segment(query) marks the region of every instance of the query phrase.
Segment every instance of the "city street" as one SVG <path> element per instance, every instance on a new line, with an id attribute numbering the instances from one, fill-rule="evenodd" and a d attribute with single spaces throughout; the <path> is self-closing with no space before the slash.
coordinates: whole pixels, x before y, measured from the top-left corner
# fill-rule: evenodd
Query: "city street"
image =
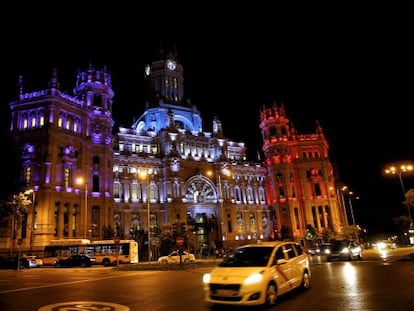
<path id="1" fill-rule="evenodd" d="M 113 268 L 94 267 L 92 268 L 37 268 L 20 270 L 0 270 L 0 310 L 14 311 L 79 310 L 114 310 L 118 311 L 135 310 L 152 310 L 156 311 L 175 310 L 241 310 L 241 308 L 218 307 L 205 304 L 202 297 L 201 275 L 211 268 L 207 267 L 192 269 L 157 271 L 120 271 Z M 414 310 L 414 300 L 411 294 L 414 290 L 414 259 L 405 256 L 413 252 L 414 248 L 403 248 L 389 251 L 388 256 L 375 250 L 366 250 L 362 261 L 347 261 L 329 262 L 318 256 L 312 256 L 312 277 L 311 288 L 305 292 L 298 291 L 281 298 L 273 309 L 282 310 L 385 310 Z M 140 265 L 149 265 L 147 262 Z"/>

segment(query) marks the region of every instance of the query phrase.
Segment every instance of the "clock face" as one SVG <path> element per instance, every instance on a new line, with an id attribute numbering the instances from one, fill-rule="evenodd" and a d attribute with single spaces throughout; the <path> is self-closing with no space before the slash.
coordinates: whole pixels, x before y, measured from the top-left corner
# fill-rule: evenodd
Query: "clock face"
<path id="1" fill-rule="evenodd" d="M 151 69 L 150 65 L 147 65 L 145 68 L 145 73 L 147 76 L 150 75 L 151 71 Z"/>
<path id="2" fill-rule="evenodd" d="M 167 68 L 170 70 L 175 70 L 176 68 L 176 62 L 172 60 L 168 60 L 167 63 Z"/>

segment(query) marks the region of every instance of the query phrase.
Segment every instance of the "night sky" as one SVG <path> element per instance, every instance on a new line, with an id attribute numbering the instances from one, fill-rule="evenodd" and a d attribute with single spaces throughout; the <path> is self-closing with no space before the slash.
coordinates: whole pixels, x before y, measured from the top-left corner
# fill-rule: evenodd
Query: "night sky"
<path id="1" fill-rule="evenodd" d="M 212 117 L 217 116 L 222 122 L 225 136 L 234 141 L 244 141 L 248 148 L 249 159 L 254 160 L 261 143 L 259 124 L 259 114 L 262 107 L 283 103 L 287 114 L 300 134 L 315 133 L 316 120 L 320 123 L 328 140 L 332 160 L 337 167 L 342 181 L 361 198 L 353 204 L 356 221 L 371 231 L 388 231 L 392 215 L 404 213 L 401 188 L 397 177 L 386 177 L 383 173 L 385 166 L 396 160 L 414 160 L 413 135 L 414 129 L 413 114 L 410 107 L 413 102 L 413 62 L 412 33 L 404 8 L 377 7 L 363 8 L 324 8 L 325 12 L 310 14 L 305 7 L 302 12 L 264 8 L 238 8 L 238 14 L 229 9 L 201 7 L 180 12 L 177 7 L 167 9 L 165 4 L 150 8 L 106 7 L 102 5 L 98 8 L 78 7 L 71 1 L 69 6 L 48 9 L 54 16 L 38 8 L 31 8 L 19 13 L 3 11 L 13 22 L 1 21 L 2 45 L 0 106 L 3 132 L 8 130 L 10 114 L 8 104 L 15 99 L 17 76 L 23 74 L 25 92 L 46 88 L 52 68 L 57 68 L 62 89 L 71 92 L 76 80 L 77 68 L 85 69 L 90 62 L 97 68 L 107 66 L 112 76 L 114 92 L 113 115 L 117 126 L 131 126 L 134 117 L 141 115 L 145 108 L 144 69 L 159 45 L 176 48 L 184 70 L 186 95 L 202 114 L 204 131 L 211 131 Z M 414 178 L 404 178 L 406 189 L 414 188 Z"/>

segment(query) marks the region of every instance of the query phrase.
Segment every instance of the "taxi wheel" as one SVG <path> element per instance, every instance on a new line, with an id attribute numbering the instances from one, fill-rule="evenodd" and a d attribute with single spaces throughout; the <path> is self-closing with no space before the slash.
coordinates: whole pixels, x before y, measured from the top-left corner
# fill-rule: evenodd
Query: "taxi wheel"
<path id="1" fill-rule="evenodd" d="M 305 271 L 302 278 L 302 283 L 301 285 L 302 289 L 308 289 L 310 286 L 310 280 L 309 273 L 306 271 Z"/>
<path id="2" fill-rule="evenodd" d="M 274 306 L 276 304 L 277 296 L 277 289 L 275 284 L 272 283 L 268 285 L 266 293 L 266 300 L 265 305 L 268 307 Z"/>

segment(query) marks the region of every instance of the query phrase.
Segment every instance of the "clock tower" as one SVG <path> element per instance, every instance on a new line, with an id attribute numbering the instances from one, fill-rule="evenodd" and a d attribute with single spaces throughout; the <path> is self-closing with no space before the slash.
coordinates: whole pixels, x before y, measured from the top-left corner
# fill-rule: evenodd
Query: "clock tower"
<path id="1" fill-rule="evenodd" d="M 158 60 L 154 61 L 150 64 L 147 64 L 145 68 L 145 76 L 147 83 L 149 98 L 149 104 L 152 106 L 158 106 L 161 102 L 167 104 L 171 104 L 175 105 L 180 104 L 185 104 L 184 99 L 183 68 L 179 62 L 177 53 L 177 51 L 165 53 L 162 52 Z"/>

